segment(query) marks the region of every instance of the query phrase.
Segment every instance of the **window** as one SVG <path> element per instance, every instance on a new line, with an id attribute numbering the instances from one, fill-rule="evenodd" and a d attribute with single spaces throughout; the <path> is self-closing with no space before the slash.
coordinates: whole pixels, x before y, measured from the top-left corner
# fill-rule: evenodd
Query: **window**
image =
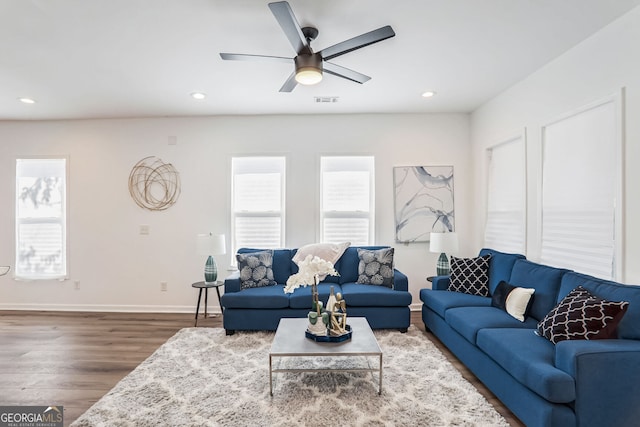
<path id="1" fill-rule="evenodd" d="M 504 252 L 524 254 L 526 250 L 526 167 L 524 138 L 520 136 L 488 149 L 487 213 L 484 238 L 484 246 Z"/>
<path id="2" fill-rule="evenodd" d="M 616 279 L 622 270 L 620 253 L 622 244 L 621 221 L 621 160 L 622 146 L 617 102 L 614 98 L 583 108 L 543 127 L 542 222 L 541 261 L 556 266 L 573 269 L 579 272 L 607 279 Z"/>
<path id="3" fill-rule="evenodd" d="M 321 157 L 321 214 L 320 225 L 322 242 L 337 243 L 348 241 L 353 245 L 369 245 L 373 243 L 374 217 L 374 156 Z"/>
<path id="4" fill-rule="evenodd" d="M 232 161 L 232 231 L 233 235 L 232 254 L 240 247 L 265 248 L 280 248 L 284 246 L 285 167 L 285 157 L 234 157 Z"/>
<path id="5" fill-rule="evenodd" d="M 16 262 L 15 274 L 18 279 L 61 279 L 67 276 L 66 236 L 66 159 L 42 158 L 38 159 L 16 159 Z"/>

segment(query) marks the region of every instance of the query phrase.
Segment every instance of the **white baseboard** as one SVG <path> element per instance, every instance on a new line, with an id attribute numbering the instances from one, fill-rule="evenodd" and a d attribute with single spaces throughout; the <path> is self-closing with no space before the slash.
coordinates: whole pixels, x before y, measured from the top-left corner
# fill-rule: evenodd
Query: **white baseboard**
<path id="1" fill-rule="evenodd" d="M 0 310 L 9 311 L 9 310 L 22 311 L 65 311 L 88 312 L 120 312 L 143 313 L 194 313 L 194 306 L 171 306 L 149 305 L 103 305 L 97 304 L 93 305 L 69 304 L 0 304 Z M 422 303 L 412 303 L 410 306 L 410 311 L 421 311 Z M 218 307 L 207 311 L 211 314 L 220 314 Z M 205 308 L 201 307 L 200 312 L 202 313 Z"/>
<path id="2" fill-rule="evenodd" d="M 97 304 L 93 305 L 69 304 L 0 304 L 0 310 L 33 311 L 65 311 L 88 312 L 120 312 L 143 313 L 190 313 L 195 314 L 195 306 L 189 306 L 151 305 L 103 305 Z M 221 314 L 218 308 L 207 311 L 211 314 Z M 200 312 L 203 313 L 204 309 L 201 305 Z"/>

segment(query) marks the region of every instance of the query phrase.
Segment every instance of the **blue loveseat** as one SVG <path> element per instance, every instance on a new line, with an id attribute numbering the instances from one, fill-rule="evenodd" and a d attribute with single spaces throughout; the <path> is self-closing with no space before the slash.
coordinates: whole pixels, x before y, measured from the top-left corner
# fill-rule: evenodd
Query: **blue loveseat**
<path id="1" fill-rule="evenodd" d="M 298 267 L 292 260 L 298 249 L 274 249 L 272 268 L 277 285 L 255 288 L 248 288 L 241 290 L 239 272 L 235 272 L 225 280 L 224 293 L 221 299 L 223 310 L 223 325 L 229 335 L 238 330 L 276 330 L 280 319 L 284 317 L 295 318 L 306 317 L 311 308 L 312 299 L 310 286 L 300 287 L 290 294 L 284 293 L 284 284 L 291 275 L 298 272 Z M 334 268 L 339 272 L 340 276 L 327 276 L 318 286 L 319 299 L 326 302 L 332 285 L 336 294 L 340 292 L 347 303 L 347 316 L 366 317 L 372 329 L 399 329 L 405 333 L 410 324 L 410 306 L 412 297 L 408 290 L 408 276 L 394 269 L 394 283 L 393 288 L 381 286 L 357 284 L 359 259 L 356 247 L 349 247 L 335 264 Z M 238 253 L 248 253 L 260 251 L 260 249 L 241 248 Z M 386 246 L 361 246 L 360 248 L 372 250 L 386 248 Z"/>
<path id="2" fill-rule="evenodd" d="M 566 270 L 530 262 L 523 255 L 506 254 L 484 248 L 479 255 L 492 254 L 489 264 L 489 289 L 492 294 L 501 280 L 516 286 L 536 289 L 529 315 L 524 322 L 520 322 L 502 310 L 491 305 L 491 298 L 448 291 L 449 277 L 441 276 L 434 279 L 432 289 L 421 289 L 420 296 L 423 303 L 422 318 L 427 329 L 432 331 L 515 415 L 529 427 L 544 426 L 573 427 L 632 426 L 640 423 L 640 304 L 640 287 L 607 281 Z M 618 339 L 560 341 L 556 344 L 534 333 L 537 323 L 576 286 L 582 286 L 595 295 L 611 301 L 629 301 L 628 309 L 617 328 Z"/>

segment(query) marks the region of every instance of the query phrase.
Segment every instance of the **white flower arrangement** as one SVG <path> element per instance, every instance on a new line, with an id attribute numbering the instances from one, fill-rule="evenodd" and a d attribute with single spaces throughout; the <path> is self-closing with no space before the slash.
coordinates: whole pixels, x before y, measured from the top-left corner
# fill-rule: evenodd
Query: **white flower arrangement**
<path id="1" fill-rule="evenodd" d="M 339 274 L 335 269 L 333 264 L 330 262 L 320 258 L 317 256 L 308 255 L 305 259 L 298 264 L 299 268 L 299 272 L 290 276 L 286 283 L 284 290 L 285 293 L 293 293 L 295 289 L 301 286 L 305 286 L 315 284 L 316 278 L 319 281 L 323 280 L 327 275 L 338 276 Z"/>

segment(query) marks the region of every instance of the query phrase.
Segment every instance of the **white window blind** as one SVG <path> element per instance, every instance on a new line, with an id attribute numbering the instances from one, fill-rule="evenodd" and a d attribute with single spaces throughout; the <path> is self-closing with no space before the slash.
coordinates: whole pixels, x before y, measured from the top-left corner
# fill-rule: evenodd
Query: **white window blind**
<path id="1" fill-rule="evenodd" d="M 615 222 L 616 186 L 621 178 L 617 152 L 622 146 L 616 131 L 616 106 L 613 100 L 580 111 L 547 126 L 543 130 L 543 177 L 541 262 L 608 279 L 615 279 Z"/>
<path id="2" fill-rule="evenodd" d="M 232 159 L 232 201 L 233 253 L 239 248 L 243 247 L 262 248 L 277 248 L 284 247 L 284 214 L 285 192 L 285 157 L 237 157 Z"/>
<path id="3" fill-rule="evenodd" d="M 66 238 L 66 159 L 16 159 L 16 258 L 15 277 L 22 279 L 61 279 L 67 276 Z"/>
<path id="4" fill-rule="evenodd" d="M 518 137 L 496 146 L 488 149 L 487 212 L 484 237 L 484 246 L 504 252 L 524 254 L 526 250 L 526 166 L 524 137 Z"/>
<path id="5" fill-rule="evenodd" d="M 321 240 L 328 243 L 338 243 L 348 241 L 353 245 L 371 245 L 373 241 L 374 207 L 374 156 L 352 156 L 336 157 L 321 157 L 321 216 L 320 220 Z"/>

